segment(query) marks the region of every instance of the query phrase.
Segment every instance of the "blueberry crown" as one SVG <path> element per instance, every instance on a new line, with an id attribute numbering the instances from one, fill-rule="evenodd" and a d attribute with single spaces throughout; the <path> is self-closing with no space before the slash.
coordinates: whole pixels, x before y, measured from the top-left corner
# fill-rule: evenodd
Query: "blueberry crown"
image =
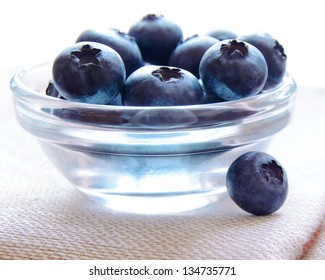
<path id="1" fill-rule="evenodd" d="M 153 71 L 152 74 L 153 75 L 156 77 L 157 77 L 162 81 L 169 81 L 173 79 L 182 79 L 183 77 L 181 73 L 181 70 L 178 68 L 161 67 L 158 69 Z"/>
<path id="2" fill-rule="evenodd" d="M 261 169 L 263 170 L 266 180 L 269 181 L 271 177 L 272 178 L 275 178 L 282 183 L 283 179 L 283 171 L 281 167 L 282 166 L 279 166 L 275 160 L 273 160 L 269 162 L 261 165 Z"/>
<path id="3" fill-rule="evenodd" d="M 235 40 L 231 40 L 231 41 L 221 45 L 221 50 L 225 52 L 228 57 L 232 56 L 233 54 L 238 53 L 242 56 L 247 56 L 248 54 L 248 46 L 243 42 Z"/>
<path id="4" fill-rule="evenodd" d="M 98 66 L 100 66 L 100 62 L 97 57 L 100 54 L 101 50 L 96 48 L 92 48 L 89 44 L 85 44 L 79 50 L 71 52 L 71 55 L 75 57 L 78 61 L 79 68 L 80 67 L 85 66 L 90 64 Z"/>

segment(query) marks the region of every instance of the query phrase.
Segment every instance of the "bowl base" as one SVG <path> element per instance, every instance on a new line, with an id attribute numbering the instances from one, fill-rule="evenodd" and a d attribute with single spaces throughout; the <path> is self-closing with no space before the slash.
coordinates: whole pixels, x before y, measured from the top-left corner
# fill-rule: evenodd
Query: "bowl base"
<path id="1" fill-rule="evenodd" d="M 112 210 L 122 212 L 138 214 L 157 214 L 155 215 L 177 213 L 189 211 L 204 207 L 219 200 L 226 192 L 226 187 L 219 187 L 212 190 L 198 193 L 198 192 L 183 194 L 147 194 L 149 195 L 141 194 L 100 194 L 97 192 L 93 192 L 89 189 L 79 188 L 80 191 L 84 193 L 97 203 L 98 202 L 105 205 L 107 207 Z"/>

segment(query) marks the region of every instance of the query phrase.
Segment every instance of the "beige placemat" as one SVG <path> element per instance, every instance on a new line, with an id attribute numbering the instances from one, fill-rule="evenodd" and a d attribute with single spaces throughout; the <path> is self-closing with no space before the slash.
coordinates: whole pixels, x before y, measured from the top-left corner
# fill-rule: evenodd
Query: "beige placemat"
<path id="1" fill-rule="evenodd" d="M 0 259 L 301 259 L 325 259 L 324 248 L 324 234 L 320 229 L 325 217 L 325 187 L 324 180 L 325 152 L 323 148 L 325 141 L 325 126 L 321 126 L 325 121 L 325 115 L 320 113 L 325 100 L 325 91 L 299 89 L 295 119 L 288 128 L 279 134 L 271 147 L 270 151 L 285 167 L 288 173 L 290 188 L 288 199 L 283 207 L 273 215 L 265 217 L 257 217 L 247 214 L 236 206 L 226 195 L 217 203 L 199 210 L 171 215 L 131 215 L 112 211 L 91 201 L 72 187 L 52 166 L 33 137 L 19 127 L 14 118 L 8 82 L 12 72 L 1 72 L 0 81 L 0 218 Z"/>

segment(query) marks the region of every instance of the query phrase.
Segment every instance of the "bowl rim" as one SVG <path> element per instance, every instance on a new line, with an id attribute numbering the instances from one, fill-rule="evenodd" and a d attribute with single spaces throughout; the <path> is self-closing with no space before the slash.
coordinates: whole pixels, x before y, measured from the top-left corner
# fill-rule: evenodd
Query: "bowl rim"
<path id="1" fill-rule="evenodd" d="M 72 108 L 76 109 L 81 108 L 88 108 L 93 110 L 106 111 L 135 111 L 152 110 L 167 111 L 180 109 L 181 110 L 211 109 L 216 109 L 220 108 L 224 109 L 228 107 L 234 107 L 259 100 L 263 103 L 263 100 L 268 100 L 273 97 L 281 96 L 284 93 L 291 96 L 296 92 L 297 86 L 296 82 L 290 74 L 286 72 L 282 80 L 282 82 L 273 88 L 265 90 L 256 95 L 235 100 L 211 103 L 190 105 L 162 106 L 136 106 L 116 105 L 94 104 L 60 99 L 56 97 L 49 96 L 28 86 L 23 82 L 23 78 L 25 77 L 33 71 L 44 67 L 50 67 L 53 62 L 44 62 L 31 66 L 22 68 L 14 74 L 10 81 L 10 88 L 14 95 L 26 101 L 32 100 L 34 103 L 37 99 L 37 104 L 40 105 L 44 104 L 48 107 L 59 108 Z"/>
<path id="2" fill-rule="evenodd" d="M 287 73 L 280 85 L 259 95 L 236 100 L 216 103 L 180 106 L 125 106 L 93 104 L 62 100 L 55 97 L 47 96 L 44 89 L 49 82 L 49 63 L 44 63 L 18 71 L 13 77 L 10 84 L 13 94 L 13 98 L 16 116 L 19 124 L 38 139 L 75 150 L 114 154 L 159 155 L 204 153 L 213 151 L 218 152 L 268 139 L 281 130 L 288 124 L 291 118 L 296 94 L 296 84 L 292 77 Z M 161 119 L 161 113 L 165 114 Z"/>

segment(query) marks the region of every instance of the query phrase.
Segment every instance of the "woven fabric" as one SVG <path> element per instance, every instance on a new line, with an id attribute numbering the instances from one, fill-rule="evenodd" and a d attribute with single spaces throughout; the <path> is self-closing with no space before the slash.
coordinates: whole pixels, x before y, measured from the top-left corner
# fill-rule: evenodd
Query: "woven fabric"
<path id="1" fill-rule="evenodd" d="M 8 85 L 12 72 L 1 72 L 0 81 L 1 93 L 0 111 L 0 259 L 199 259 L 325 259 L 325 236 L 322 227 L 325 216 L 325 174 L 323 169 L 325 165 L 325 126 L 319 126 L 325 122 L 325 116 L 319 113 L 325 101 L 325 93 L 320 90 L 299 89 L 296 110 L 293 122 L 277 136 L 271 147 L 269 152 L 281 162 L 288 174 L 290 190 L 287 201 L 279 211 L 269 216 L 257 217 L 244 212 L 235 205 L 226 194 L 218 202 L 199 210 L 182 213 L 165 215 L 133 215 L 113 211 L 95 203 L 73 188 L 55 169 L 43 153 L 36 140 L 19 126 L 15 119 Z"/>

